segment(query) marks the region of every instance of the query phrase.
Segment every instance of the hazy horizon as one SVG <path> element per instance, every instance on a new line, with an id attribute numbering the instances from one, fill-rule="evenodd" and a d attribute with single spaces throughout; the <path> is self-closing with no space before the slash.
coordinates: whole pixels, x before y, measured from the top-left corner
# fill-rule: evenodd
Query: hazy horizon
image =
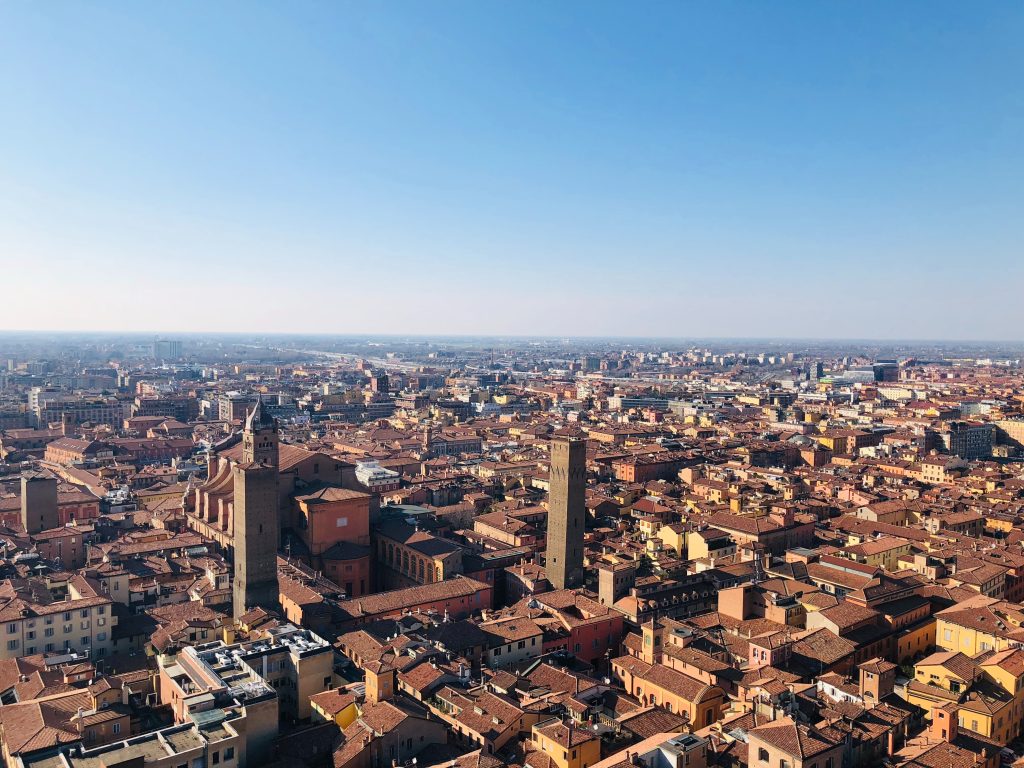
<path id="1" fill-rule="evenodd" d="M 344 340 L 373 342 L 377 340 L 398 341 L 433 342 L 480 340 L 496 340 L 512 342 L 530 341 L 611 342 L 631 342 L 732 344 L 745 343 L 771 345 L 781 345 L 805 343 L 834 345 L 898 345 L 915 346 L 922 345 L 984 347 L 988 345 L 1024 345 L 1023 339 L 982 339 L 871 337 L 704 336 L 684 335 L 668 336 L 603 334 L 599 335 L 574 334 L 468 333 L 337 332 L 307 331 L 287 332 L 265 331 L 188 331 L 166 330 L 161 331 L 73 330 L 0 329 L 0 338 L 24 336 L 41 337 L 87 337 L 135 339 L 146 342 L 157 340 L 197 340 L 227 338 L 250 339 L 303 339 Z"/>

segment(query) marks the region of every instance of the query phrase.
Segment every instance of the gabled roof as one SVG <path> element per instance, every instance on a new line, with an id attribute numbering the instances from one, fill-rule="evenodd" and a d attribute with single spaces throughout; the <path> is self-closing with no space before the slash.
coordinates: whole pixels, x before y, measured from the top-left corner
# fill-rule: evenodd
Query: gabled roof
<path id="1" fill-rule="evenodd" d="M 756 737 L 779 750 L 801 759 L 809 758 L 836 747 L 838 743 L 829 738 L 813 727 L 796 723 L 790 718 L 783 718 L 748 730 L 748 736 Z"/>

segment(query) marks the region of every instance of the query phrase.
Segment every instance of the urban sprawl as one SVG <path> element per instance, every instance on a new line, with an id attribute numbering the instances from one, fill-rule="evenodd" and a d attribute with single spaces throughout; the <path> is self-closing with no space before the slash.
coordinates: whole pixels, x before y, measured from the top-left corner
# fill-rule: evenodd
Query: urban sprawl
<path id="1" fill-rule="evenodd" d="M 1011 346 L 800 342 L 701 343 L 582 340 L 9 336 L 0 337 L 0 741 L 5 768 L 777 768 L 994 768 L 1024 760 L 1024 354 Z"/>

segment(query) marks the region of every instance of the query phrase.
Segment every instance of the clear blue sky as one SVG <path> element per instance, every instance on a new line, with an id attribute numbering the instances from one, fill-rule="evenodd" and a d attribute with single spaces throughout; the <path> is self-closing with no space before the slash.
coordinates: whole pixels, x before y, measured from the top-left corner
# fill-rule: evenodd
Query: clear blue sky
<path id="1" fill-rule="evenodd" d="M 62 329 L 779 336 L 1020 339 L 1024 333 L 1024 4 L 1017 2 L 455 2 L 39 2 L 0 0 L 0 255 L 5 283 L 0 328 Z"/>

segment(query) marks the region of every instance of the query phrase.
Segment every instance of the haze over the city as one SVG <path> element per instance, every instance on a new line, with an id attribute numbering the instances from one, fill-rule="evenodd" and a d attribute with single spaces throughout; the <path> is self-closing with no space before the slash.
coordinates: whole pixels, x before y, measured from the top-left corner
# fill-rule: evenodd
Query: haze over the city
<path id="1" fill-rule="evenodd" d="M 1014 3 L 705 4 L 525 3 L 272 4 L 187 2 L 170 4 L 7 3 L 0 7 L 0 257 L 8 275 L 1 326 L 8 329 L 515 334 L 653 336 L 1019 339 L 1024 313 L 1022 95 L 1024 8 Z"/>

